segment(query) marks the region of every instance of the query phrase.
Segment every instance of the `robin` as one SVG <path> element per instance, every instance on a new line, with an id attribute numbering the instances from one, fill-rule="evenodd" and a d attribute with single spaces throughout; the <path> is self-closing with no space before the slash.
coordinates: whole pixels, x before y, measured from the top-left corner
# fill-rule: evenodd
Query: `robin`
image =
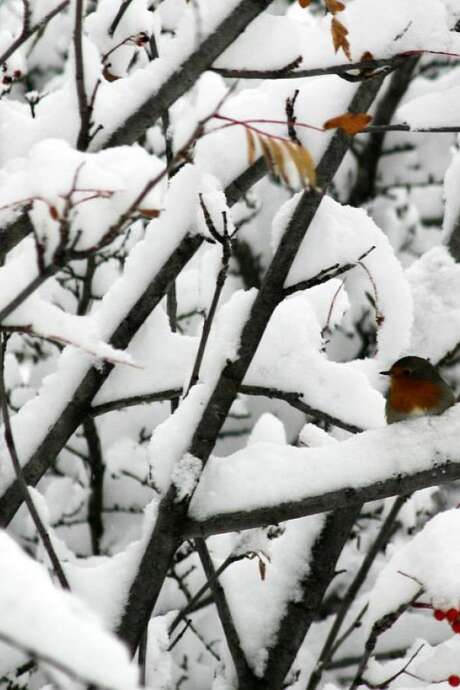
<path id="1" fill-rule="evenodd" d="M 435 367 L 428 360 L 415 356 L 407 356 L 396 361 L 388 371 L 379 372 L 384 375 L 390 376 L 390 387 L 387 397 L 385 410 L 387 423 L 391 424 L 402 420 L 425 415 L 439 415 L 456 402 L 454 394 L 450 387 L 442 378 Z"/>

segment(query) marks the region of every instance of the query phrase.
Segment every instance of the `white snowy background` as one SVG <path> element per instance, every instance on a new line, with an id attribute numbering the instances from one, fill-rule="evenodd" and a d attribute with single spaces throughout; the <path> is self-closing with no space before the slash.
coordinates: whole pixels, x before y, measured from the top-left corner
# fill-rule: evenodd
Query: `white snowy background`
<path id="1" fill-rule="evenodd" d="M 384 413 L 387 380 L 378 373 L 409 353 L 431 359 L 458 395 L 460 391 L 460 252 L 450 252 L 460 228 L 460 87 L 460 2 L 456 0 L 273 0 L 236 39 L 182 87 L 184 72 L 205 40 L 214 40 L 242 0 L 0 0 L 0 328 L 5 347 L 3 376 L 15 451 L 26 470 L 58 434 L 73 405 L 78 416 L 86 383 L 104 377 L 87 404 L 83 423 L 49 453 L 45 472 L 31 481 L 30 494 L 71 589 L 63 592 L 27 507 L 7 511 L 15 473 L 3 426 L 0 447 L 0 689 L 96 686 L 109 689 L 220 690 L 243 687 L 228 629 L 192 540 L 203 528 L 213 568 L 223 570 L 219 579 L 240 652 L 253 678 L 265 683 L 286 613 L 304 598 L 303 584 L 314 571 L 319 541 L 331 510 L 345 505 L 348 490 L 358 491 L 360 503 L 377 484 L 410 474 L 426 477 L 400 506 L 362 584 L 346 608 L 340 634 L 348 630 L 318 678 L 318 688 L 449 687 L 460 683 L 459 630 L 439 613 L 460 609 L 460 493 L 454 484 L 428 479 L 432 470 L 460 476 L 460 407 L 455 406 L 439 418 L 422 418 L 387 428 Z M 322 128 L 327 120 L 345 113 L 362 82 L 319 71 L 359 61 L 364 54 L 387 63 L 388 74 L 371 113 L 391 94 L 391 59 L 417 62 L 395 105 L 392 122 L 413 130 L 386 133 L 369 195 L 357 201 L 356 188 L 369 135 L 357 134 L 317 210 L 285 278 L 286 295 L 273 312 L 206 465 L 187 451 L 225 365 L 238 360 L 240 343 L 266 271 L 283 240 L 307 181 L 288 152 L 287 101 L 293 102 L 296 140 L 316 168 L 336 133 Z M 299 640 L 282 687 L 315 690 L 311 679 L 333 621 L 373 542 L 380 537 L 396 501 L 394 488 L 362 506 L 305 640 Z M 178 503 L 190 501 L 186 536 L 172 559 L 144 637 L 144 662 L 116 635 L 165 496 L 173 486 Z M 234 203 L 225 193 L 269 142 L 284 150 L 282 175 L 276 164 Z M 231 235 L 232 254 L 195 383 L 191 377 L 221 271 L 223 250 L 206 221 L 205 208 L 218 235 Z M 149 309 L 150 287 L 179 246 L 193 247 L 171 283 Z M 81 69 L 91 121 L 82 145 L 82 103 L 75 73 Z M 159 111 L 158 119 L 145 117 L 135 137 L 128 127 L 146 101 Z M 349 269 L 307 289 L 292 289 L 330 267 Z M 116 345 L 141 308 L 146 314 L 125 347 Z M 287 520 L 257 517 L 294 504 L 302 507 Z M 347 48 L 334 49 L 333 22 L 347 28 Z M 383 618 L 395 618 L 378 636 L 369 660 L 364 651 Z M 240 530 L 225 524 L 246 513 L 252 515 Z M 163 95 L 179 84 L 176 97 Z M 81 61 L 75 36 L 81 34 Z"/>

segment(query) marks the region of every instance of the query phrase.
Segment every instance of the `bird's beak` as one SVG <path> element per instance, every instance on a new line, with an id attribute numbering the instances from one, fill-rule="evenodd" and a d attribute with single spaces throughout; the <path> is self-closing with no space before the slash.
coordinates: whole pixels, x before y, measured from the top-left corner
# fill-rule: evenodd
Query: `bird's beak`
<path id="1" fill-rule="evenodd" d="M 379 372 L 379 374 L 389 376 L 391 375 L 391 371 L 383 371 Z"/>

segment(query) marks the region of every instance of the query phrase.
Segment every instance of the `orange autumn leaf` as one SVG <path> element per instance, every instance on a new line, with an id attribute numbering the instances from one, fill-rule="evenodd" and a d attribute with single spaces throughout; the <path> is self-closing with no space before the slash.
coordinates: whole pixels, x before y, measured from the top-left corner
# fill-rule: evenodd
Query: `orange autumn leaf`
<path id="1" fill-rule="evenodd" d="M 328 11 L 335 15 L 336 12 L 340 12 L 345 9 L 345 5 L 339 0 L 325 0 L 326 8 L 327 6 Z"/>
<path id="2" fill-rule="evenodd" d="M 348 29 L 334 16 L 331 22 L 331 30 L 334 48 L 336 53 L 341 47 L 345 54 L 348 59 L 351 60 L 350 46 L 347 37 L 348 33 Z"/>
<path id="3" fill-rule="evenodd" d="M 156 209 L 144 208 L 139 208 L 139 213 L 143 216 L 150 219 L 157 218 L 160 214 L 160 210 Z"/>
<path id="4" fill-rule="evenodd" d="M 366 113 L 352 113 L 348 112 L 330 119 L 325 122 L 323 126 L 325 130 L 330 129 L 339 128 L 348 134 L 355 134 L 363 131 L 372 120 L 372 116 Z"/>
<path id="5" fill-rule="evenodd" d="M 303 8 L 304 8 L 308 7 L 311 2 L 311 0 L 298 0 L 299 5 Z"/>

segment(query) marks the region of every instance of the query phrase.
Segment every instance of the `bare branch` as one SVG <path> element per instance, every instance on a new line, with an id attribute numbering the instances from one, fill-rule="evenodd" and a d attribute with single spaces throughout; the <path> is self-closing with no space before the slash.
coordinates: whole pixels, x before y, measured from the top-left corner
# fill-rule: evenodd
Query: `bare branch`
<path id="1" fill-rule="evenodd" d="M 0 65 L 6 62 L 13 53 L 34 34 L 45 27 L 47 23 L 66 7 L 69 5 L 70 0 L 64 0 L 44 16 L 42 20 L 32 27 L 30 27 L 30 23 L 26 22 L 23 23 L 23 27 L 21 33 L 18 37 L 5 51 L 0 57 Z"/>
<path id="2" fill-rule="evenodd" d="M 395 521 L 402 507 L 408 498 L 408 496 L 400 496 L 394 501 L 393 505 L 378 534 L 346 592 L 343 598 L 338 612 L 322 649 L 315 668 L 312 673 L 309 682 L 307 686 L 307 690 L 315 690 L 321 679 L 323 670 L 330 662 L 338 647 L 337 638 L 343 623 L 351 605 L 365 580 L 374 561 L 378 554 L 388 541 L 392 534 Z"/>
<path id="3" fill-rule="evenodd" d="M 6 443 L 13 465 L 17 480 L 22 492 L 26 505 L 41 541 L 52 565 L 55 574 L 62 588 L 69 590 L 70 587 L 48 533 L 40 517 L 28 488 L 17 453 L 12 430 L 10 419 L 4 375 L 4 362 L 7 342 L 7 338 L 3 335 L 0 350 L 0 401 L 4 424 L 4 435 Z"/>
<path id="4" fill-rule="evenodd" d="M 237 672 L 240 688 L 257 686 L 257 679 L 254 674 L 242 649 L 241 644 L 231 613 L 223 587 L 220 583 L 210 555 L 204 539 L 199 538 L 195 540 L 196 546 L 201 563 L 213 595 L 216 606 L 230 652 Z"/>

